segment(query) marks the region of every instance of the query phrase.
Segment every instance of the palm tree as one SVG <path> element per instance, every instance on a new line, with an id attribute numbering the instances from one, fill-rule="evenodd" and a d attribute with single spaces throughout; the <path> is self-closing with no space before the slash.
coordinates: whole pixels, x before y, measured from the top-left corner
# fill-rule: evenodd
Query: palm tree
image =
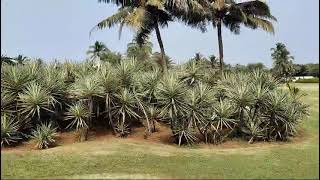
<path id="1" fill-rule="evenodd" d="M 98 29 L 103 29 L 107 27 L 110 28 L 117 24 L 120 24 L 119 37 L 120 37 L 123 26 L 128 26 L 133 28 L 137 31 L 137 35 L 136 39 L 138 44 L 140 45 L 144 44 L 147 40 L 151 32 L 155 30 L 160 49 L 161 51 L 163 72 L 167 72 L 167 64 L 165 60 L 165 52 L 159 26 L 160 27 L 168 26 L 168 22 L 172 20 L 171 15 L 165 10 L 165 6 L 163 0 L 145 1 L 138 1 L 134 2 L 128 1 L 117 1 L 103 0 L 99 0 L 99 2 L 113 2 L 120 6 L 120 3 L 122 7 L 118 9 L 118 12 L 111 16 L 103 20 L 94 27 Z"/>
<path id="2" fill-rule="evenodd" d="M 87 52 L 88 56 L 89 54 L 90 56 L 91 61 L 99 64 L 99 62 L 103 54 L 107 53 L 105 52 L 110 52 L 110 51 L 103 42 L 96 41 L 94 45 L 89 46 L 89 50 Z"/>
<path id="3" fill-rule="evenodd" d="M 276 76 L 279 77 L 284 77 L 285 81 L 287 81 L 287 78 L 291 76 L 293 74 L 294 70 L 293 64 L 292 61 L 295 58 L 292 56 L 290 56 L 290 52 L 287 50 L 285 45 L 281 43 L 277 43 L 275 48 L 271 48 L 272 54 L 271 53 L 272 58 L 274 61 L 273 66 L 273 70 Z"/>
<path id="4" fill-rule="evenodd" d="M 213 28 L 217 28 L 218 41 L 219 49 L 220 71 L 223 72 L 223 59 L 224 55 L 223 52 L 222 29 L 222 24 L 226 26 L 230 31 L 236 34 L 240 34 L 240 25 L 242 24 L 250 28 L 255 29 L 259 27 L 268 32 L 274 33 L 273 25 L 270 20 L 276 20 L 276 18 L 271 15 L 269 8 L 267 4 L 258 0 L 254 0 L 245 2 L 237 3 L 232 0 L 203 0 L 199 1 L 193 1 L 189 2 L 189 11 L 184 11 L 178 8 L 179 9 L 170 8 L 170 12 L 176 17 L 182 20 L 187 24 L 201 29 L 202 31 L 206 30 L 205 25 L 206 27 L 207 22 L 211 22 Z"/>
<path id="5" fill-rule="evenodd" d="M 138 60 L 139 61 L 146 61 L 150 59 L 152 54 L 152 46 L 153 46 L 151 42 L 149 41 L 147 41 L 142 45 L 141 46 L 138 44 L 136 39 L 133 39 L 133 41 L 127 45 L 127 57 L 132 58 L 134 58 Z"/>

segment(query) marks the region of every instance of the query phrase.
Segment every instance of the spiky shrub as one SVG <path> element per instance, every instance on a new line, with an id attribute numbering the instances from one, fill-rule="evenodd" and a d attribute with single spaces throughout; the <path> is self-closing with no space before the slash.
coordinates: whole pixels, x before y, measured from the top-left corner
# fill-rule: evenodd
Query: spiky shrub
<path id="1" fill-rule="evenodd" d="M 194 61 L 190 61 L 186 66 L 185 70 L 183 71 L 184 73 L 182 77 L 182 79 L 187 85 L 192 86 L 193 86 L 198 83 L 202 80 L 204 75 L 203 70 L 204 69 L 201 69 L 200 65 L 198 65 L 196 61 L 192 60 Z"/>
<path id="2" fill-rule="evenodd" d="M 134 86 L 134 74 L 138 72 L 139 70 L 136 60 L 132 59 L 128 59 L 121 61 L 116 67 L 116 75 L 120 82 L 121 87 L 125 88 L 130 89 Z"/>
<path id="3" fill-rule="evenodd" d="M 115 104 L 115 99 L 116 99 L 115 95 L 120 89 L 120 80 L 117 78 L 115 70 L 113 68 L 110 63 L 103 63 L 101 67 L 101 69 L 97 74 L 99 82 L 102 88 L 102 92 L 101 95 L 104 100 L 105 106 L 105 110 L 106 118 L 109 122 L 109 123 L 115 134 L 115 123 L 113 118 L 112 117 L 111 113 L 111 109 Z"/>
<path id="4" fill-rule="evenodd" d="M 160 112 L 160 110 L 156 107 L 158 106 L 152 105 L 148 105 L 146 109 L 147 115 L 152 127 L 152 132 L 155 132 L 156 130 L 156 124 L 157 120 L 161 119 Z"/>
<path id="5" fill-rule="evenodd" d="M 14 121 L 14 119 L 6 114 L 1 114 L 1 147 L 5 145 L 11 145 L 11 143 L 15 143 L 19 140 L 21 139 L 20 134 L 19 130 L 18 132 L 19 127 L 17 126 L 19 126 L 18 122 Z"/>
<path id="6" fill-rule="evenodd" d="M 18 93 L 21 93 L 24 89 L 27 84 L 36 78 L 35 73 L 32 67 L 28 66 L 3 66 L 1 70 L 1 87 L 6 90 L 15 97 L 18 96 Z"/>
<path id="7" fill-rule="evenodd" d="M 208 114 L 209 114 L 213 104 L 215 103 L 214 100 L 214 92 L 211 87 L 200 82 L 187 92 L 186 98 L 189 108 L 186 114 L 186 119 L 188 123 L 189 124 L 190 124 L 192 128 L 197 129 L 198 133 L 200 133 L 204 138 L 205 136 L 206 121 Z"/>
<path id="8" fill-rule="evenodd" d="M 215 104 L 212 110 L 211 116 L 207 121 L 205 130 L 206 138 L 206 142 L 212 142 L 215 144 L 221 143 L 231 132 L 237 124 L 237 120 L 233 118 L 236 111 L 232 104 L 229 101 L 225 100 L 219 100 L 219 102 Z"/>
<path id="9" fill-rule="evenodd" d="M 279 82 L 269 74 L 260 70 L 256 70 L 249 73 L 233 73 L 225 74 L 222 79 L 218 83 L 218 87 L 224 91 L 224 98 L 232 103 L 236 109 L 236 113 L 235 118 L 239 120 L 238 127 L 237 136 L 243 136 L 248 138 L 250 144 L 255 140 L 286 140 L 295 134 L 298 122 L 304 118 L 307 113 L 307 107 L 299 98 L 300 96 L 297 90 L 292 90 L 292 93 L 282 91 L 279 87 Z"/>
<path id="10" fill-rule="evenodd" d="M 88 121 L 91 115 L 87 106 L 80 102 L 77 102 L 70 106 L 65 114 L 66 115 L 65 120 L 71 121 L 67 128 L 73 127 L 77 128 L 76 129 L 79 133 L 79 141 L 81 142 L 87 140 L 88 132 Z"/>
<path id="11" fill-rule="evenodd" d="M 93 74 L 82 77 L 81 77 L 75 81 L 75 82 L 72 86 L 69 92 L 73 98 L 87 102 L 91 116 L 88 120 L 88 124 L 89 128 L 91 127 L 93 118 L 91 117 L 95 115 L 94 108 L 94 103 L 96 99 L 97 98 L 102 97 L 103 89 L 98 79 L 99 75 L 98 77 L 96 74 Z"/>
<path id="12" fill-rule="evenodd" d="M 145 102 L 152 103 L 156 103 L 155 91 L 157 90 L 157 87 L 161 78 L 161 75 L 159 71 L 157 70 L 154 71 L 138 74 L 134 77 L 137 81 L 137 93 L 138 91 L 141 95 L 141 97 Z"/>
<path id="13" fill-rule="evenodd" d="M 36 117 L 39 122 L 41 119 L 41 112 L 44 111 L 48 112 L 52 112 L 51 108 L 54 106 L 54 98 L 51 96 L 49 94 L 40 84 L 35 82 L 31 82 L 31 83 L 27 85 L 25 90 L 21 93 L 19 93 L 19 106 L 21 110 L 21 112 L 26 116 L 24 117 L 31 118 Z"/>
<path id="14" fill-rule="evenodd" d="M 42 123 L 39 125 L 37 125 L 36 129 L 34 129 L 31 133 L 31 138 L 35 140 L 36 144 L 36 146 L 35 147 L 39 149 L 46 149 L 53 145 L 55 142 L 55 137 L 57 137 L 56 129 L 51 123 L 45 124 L 47 123 Z"/>
<path id="15" fill-rule="evenodd" d="M 116 123 L 116 129 L 120 136 L 122 137 L 126 137 L 129 133 L 129 129 L 128 124 L 137 119 L 141 116 L 136 112 L 138 108 L 138 104 L 136 97 L 134 93 L 125 88 L 124 88 L 119 91 L 119 92 L 115 94 L 115 104 L 112 108 L 111 113 L 112 111 L 112 115 L 115 119 Z"/>
<path id="16" fill-rule="evenodd" d="M 14 111 L 13 107 L 14 109 L 15 98 L 12 94 L 5 89 L 1 89 L 1 112 L 10 112 Z"/>
<path id="17" fill-rule="evenodd" d="M 164 120 L 167 120 L 170 125 L 172 132 L 177 139 L 177 141 L 181 143 L 185 142 L 184 140 L 188 141 L 189 137 L 185 136 L 191 134 L 188 127 L 190 126 L 186 121 L 185 114 L 188 113 L 189 106 L 186 100 L 186 93 L 187 89 L 184 83 L 180 81 L 177 74 L 172 72 L 167 75 L 163 77 L 158 86 L 156 93 L 157 103 L 160 108 L 160 113 Z"/>

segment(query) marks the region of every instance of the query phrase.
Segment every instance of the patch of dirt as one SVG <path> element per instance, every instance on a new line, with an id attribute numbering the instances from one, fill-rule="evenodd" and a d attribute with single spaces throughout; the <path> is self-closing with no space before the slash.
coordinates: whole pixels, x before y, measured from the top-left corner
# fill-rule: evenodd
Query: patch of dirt
<path id="1" fill-rule="evenodd" d="M 92 129 L 89 133 L 88 141 L 79 144 L 77 139 L 78 133 L 74 131 L 72 132 L 59 132 L 56 142 L 55 148 L 51 148 L 42 152 L 53 152 L 62 150 L 62 148 L 66 148 L 72 151 L 77 151 L 80 149 L 86 149 L 91 151 L 87 152 L 94 152 L 90 150 L 97 145 L 101 148 L 98 151 L 95 149 L 97 155 L 108 153 L 106 151 L 114 151 L 114 149 L 108 149 L 108 145 L 114 141 L 122 141 L 127 144 L 133 145 L 137 145 L 137 150 L 145 151 L 146 146 L 140 146 L 140 144 L 152 144 L 155 146 L 148 146 L 148 152 L 153 152 L 159 155 L 168 156 L 172 155 L 172 153 L 176 152 L 176 148 L 171 130 L 167 125 L 160 123 L 156 123 L 156 132 L 154 132 L 150 135 L 146 136 L 145 128 L 140 126 L 133 127 L 131 133 L 125 138 L 116 137 L 110 129 L 102 128 L 98 128 Z M 249 149 L 256 150 L 262 147 L 267 148 L 282 145 L 289 145 L 306 142 L 309 136 L 308 136 L 303 129 L 297 133 L 299 133 L 298 137 L 294 138 L 288 142 L 255 142 L 252 144 L 248 144 L 246 140 L 236 138 L 227 140 L 221 144 L 217 145 L 201 143 L 195 145 L 193 149 L 203 151 L 210 151 L 223 152 L 228 151 L 232 152 L 235 151 L 239 152 L 239 150 L 248 151 Z M 2 147 L 0 151 L 10 151 L 18 153 L 28 151 L 36 150 L 34 141 L 30 140 L 30 141 L 20 143 L 15 146 L 7 147 Z M 65 147 L 65 145 L 73 144 L 76 143 L 78 145 Z M 184 148 L 180 148 L 181 152 L 186 150 Z M 162 151 L 164 147 L 166 150 Z"/>

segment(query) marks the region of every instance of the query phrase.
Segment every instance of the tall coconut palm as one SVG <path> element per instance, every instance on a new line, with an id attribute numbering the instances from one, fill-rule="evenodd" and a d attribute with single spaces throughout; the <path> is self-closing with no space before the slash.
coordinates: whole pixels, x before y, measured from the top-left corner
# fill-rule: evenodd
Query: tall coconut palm
<path id="1" fill-rule="evenodd" d="M 207 22 L 211 22 L 213 28 L 217 28 L 219 51 L 220 69 L 223 73 L 223 60 L 224 56 L 223 52 L 222 29 L 222 25 L 224 25 L 232 32 L 236 34 L 240 34 L 240 26 L 241 24 L 252 29 L 261 28 L 268 32 L 274 33 L 274 29 L 272 24 L 270 20 L 276 20 L 276 18 L 271 15 L 269 8 L 267 4 L 258 0 L 255 0 L 237 3 L 233 0 L 197 0 L 193 1 L 185 1 L 189 7 L 188 11 L 183 11 L 178 8 L 171 8 L 170 11 L 174 16 L 182 20 L 187 24 L 201 29 L 202 31 L 206 30 L 205 26 L 207 25 Z"/>
<path id="2" fill-rule="evenodd" d="M 95 64 L 99 64 L 99 62 L 101 58 L 101 56 L 107 52 L 109 52 L 110 51 L 103 42 L 96 41 L 94 45 L 89 46 L 89 50 L 87 52 L 88 55 L 90 55 L 90 59 L 91 61 L 97 63 Z"/>
<path id="3" fill-rule="evenodd" d="M 153 46 L 151 42 L 149 41 L 147 41 L 142 45 L 141 46 L 138 44 L 136 39 L 135 39 L 130 43 L 128 43 L 127 48 L 127 57 L 132 58 L 134 58 L 138 60 L 139 61 L 146 61 L 150 59 L 152 54 L 152 46 Z"/>
<path id="4" fill-rule="evenodd" d="M 285 81 L 292 75 L 294 71 L 294 67 L 292 62 L 294 58 L 293 56 L 290 56 L 290 52 L 287 50 L 286 46 L 282 43 L 277 43 L 275 48 L 271 48 L 272 53 L 271 56 L 274 61 L 273 66 L 273 71 L 275 75 L 279 78 L 284 78 Z"/>
<path id="5" fill-rule="evenodd" d="M 160 31 L 160 27 L 168 26 L 168 22 L 172 20 L 171 16 L 165 9 L 165 1 L 161 0 L 137 1 L 117 1 L 103 0 L 99 0 L 99 2 L 105 2 L 109 3 L 110 2 L 115 3 L 122 6 L 122 7 L 118 9 L 118 12 L 111 16 L 103 20 L 94 27 L 98 29 L 103 29 L 107 27 L 110 28 L 117 24 L 120 24 L 119 35 L 120 37 L 123 26 L 128 26 L 134 28 L 137 32 L 137 43 L 141 45 L 145 43 L 149 36 L 152 31 L 155 31 L 160 49 L 161 50 L 163 71 L 167 73 L 167 65 L 165 59 L 165 52 L 163 43 Z"/>

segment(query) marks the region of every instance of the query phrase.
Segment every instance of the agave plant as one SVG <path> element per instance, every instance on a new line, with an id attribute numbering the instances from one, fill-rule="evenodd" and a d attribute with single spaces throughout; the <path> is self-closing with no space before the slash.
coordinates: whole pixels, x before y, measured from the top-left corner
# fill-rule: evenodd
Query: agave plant
<path id="1" fill-rule="evenodd" d="M 31 132 L 31 138 L 35 140 L 36 141 L 36 145 L 35 147 L 39 149 L 45 149 L 49 148 L 49 146 L 53 145 L 55 142 L 55 138 L 57 135 L 56 130 L 57 129 L 53 127 L 51 123 L 47 123 L 49 124 L 45 124 L 37 125 L 36 129 Z"/>
<path id="2" fill-rule="evenodd" d="M 19 106 L 21 109 L 23 115 L 24 113 L 26 117 L 32 118 L 36 115 L 38 120 L 40 121 L 41 117 L 40 116 L 42 111 L 52 112 L 51 108 L 54 107 L 55 100 L 42 86 L 35 82 L 31 82 L 33 83 L 28 84 L 23 92 L 24 93 L 19 93 Z"/>
<path id="3" fill-rule="evenodd" d="M 21 139 L 20 134 L 18 130 L 19 129 L 18 125 L 19 126 L 18 122 L 14 121 L 14 119 L 6 114 L 1 114 L 1 147 L 5 145 L 10 145 L 10 143 L 15 143 L 19 140 Z"/>
<path id="4" fill-rule="evenodd" d="M 75 126 L 77 131 L 80 133 L 79 141 L 82 141 L 87 140 L 88 132 L 88 121 L 91 115 L 88 108 L 83 103 L 79 102 L 76 103 L 70 106 L 66 113 L 65 112 L 66 116 L 65 120 L 71 120 L 71 122 L 67 127 L 67 128 Z"/>

